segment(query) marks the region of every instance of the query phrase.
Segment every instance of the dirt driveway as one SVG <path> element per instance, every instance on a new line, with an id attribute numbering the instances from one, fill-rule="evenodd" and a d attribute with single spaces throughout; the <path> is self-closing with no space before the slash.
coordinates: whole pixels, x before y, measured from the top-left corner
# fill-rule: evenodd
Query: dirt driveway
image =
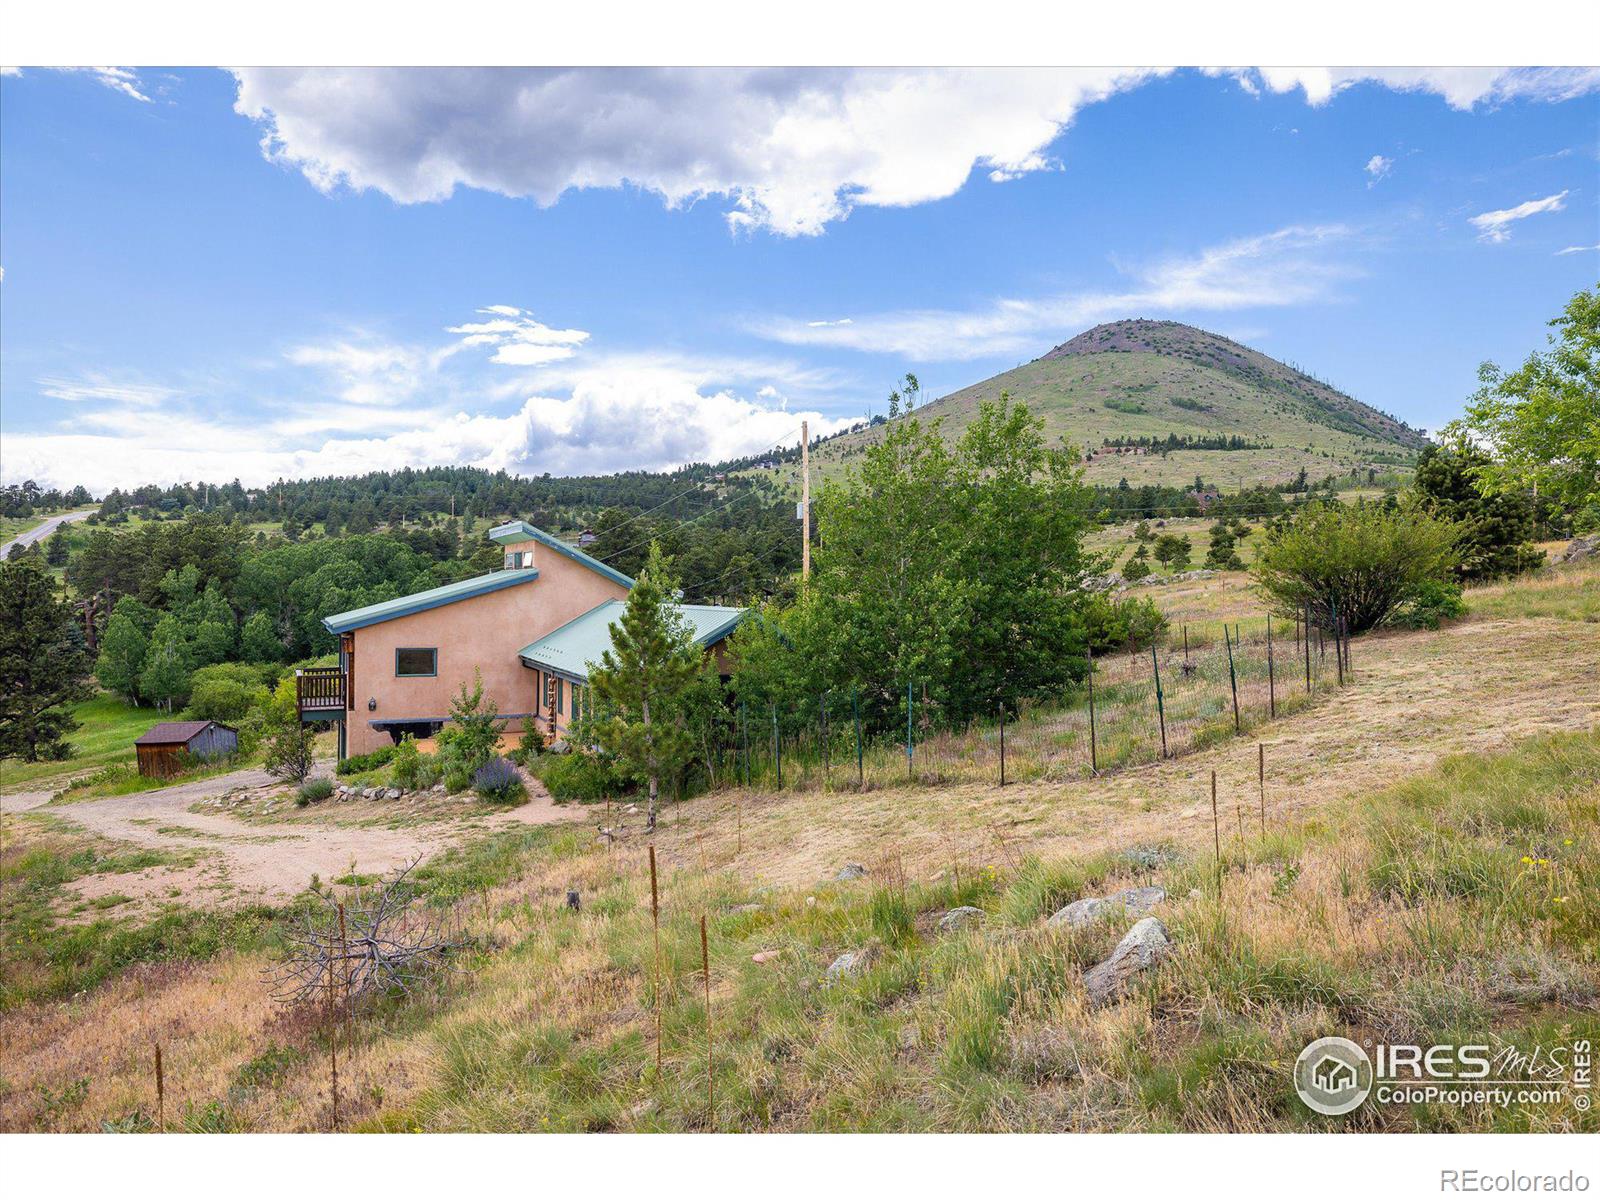
<path id="1" fill-rule="evenodd" d="M 276 782 L 261 769 L 245 770 L 136 794 L 46 807 L 50 793 L 21 793 L 0 798 L 0 812 L 40 812 L 116 841 L 184 856 L 191 865 L 155 867 L 138 873 L 85 877 L 74 890 L 86 900 L 113 891 L 138 901 L 182 895 L 188 903 L 280 901 L 301 892 L 315 874 L 325 882 L 351 873 L 382 874 L 420 857 L 426 858 L 481 832 L 517 825 L 548 824 L 587 819 L 582 808 L 557 806 L 538 785 L 528 802 L 514 809 L 456 817 L 430 813 L 406 822 L 355 819 L 384 813 L 383 806 L 404 802 L 361 802 L 349 806 L 326 804 L 307 811 L 288 809 L 297 819 L 280 821 L 242 820 L 225 812 L 192 812 L 190 807 L 236 788 L 265 788 Z"/>

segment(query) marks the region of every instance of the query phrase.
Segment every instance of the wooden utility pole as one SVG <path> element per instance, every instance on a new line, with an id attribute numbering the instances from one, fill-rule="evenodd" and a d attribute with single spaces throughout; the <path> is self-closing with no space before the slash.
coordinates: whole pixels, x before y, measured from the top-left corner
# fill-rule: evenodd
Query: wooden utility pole
<path id="1" fill-rule="evenodd" d="M 802 556 L 802 580 L 808 580 L 810 571 L 810 491 L 809 468 L 809 430 L 807 421 L 802 421 L 801 450 L 802 471 L 801 488 Z"/>

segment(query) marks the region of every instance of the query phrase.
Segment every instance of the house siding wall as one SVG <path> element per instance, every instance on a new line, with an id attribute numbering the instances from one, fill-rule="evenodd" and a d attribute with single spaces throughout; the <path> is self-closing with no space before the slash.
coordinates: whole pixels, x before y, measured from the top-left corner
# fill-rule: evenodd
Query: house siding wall
<path id="1" fill-rule="evenodd" d="M 517 650 L 607 600 L 626 597 L 625 587 L 532 540 L 505 546 L 505 551 L 532 550 L 540 577 L 535 581 L 354 630 L 355 686 L 346 753 L 355 756 L 392 743 L 388 731 L 371 727 L 370 721 L 436 720 L 448 713 L 450 701 L 464 684 L 471 687 L 476 667 L 481 673 L 486 693 L 504 713 L 536 711 L 536 673 L 522 666 Z M 402 647 L 437 647 L 437 674 L 430 677 L 396 678 L 395 649 Z M 376 709 L 368 710 L 368 698 L 376 699 Z"/>

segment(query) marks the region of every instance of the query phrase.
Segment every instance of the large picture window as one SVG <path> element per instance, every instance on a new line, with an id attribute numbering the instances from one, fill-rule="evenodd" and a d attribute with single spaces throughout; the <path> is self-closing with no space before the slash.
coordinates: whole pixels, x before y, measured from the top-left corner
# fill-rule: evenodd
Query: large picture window
<path id="1" fill-rule="evenodd" d="M 437 675 L 437 648 L 428 648 L 402 647 L 395 650 L 395 676 L 400 677 L 428 677 Z"/>

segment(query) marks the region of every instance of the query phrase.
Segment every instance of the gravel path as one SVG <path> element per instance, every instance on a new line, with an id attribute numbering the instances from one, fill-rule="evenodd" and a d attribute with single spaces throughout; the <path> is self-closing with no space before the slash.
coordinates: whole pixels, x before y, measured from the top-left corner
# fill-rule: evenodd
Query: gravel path
<path id="1" fill-rule="evenodd" d="M 131 795 L 81 801 L 45 808 L 51 793 L 20 793 L 0 798 L 0 812 L 42 812 L 102 836 L 146 848 L 190 854 L 197 859 L 192 867 L 160 867 L 137 873 L 87 877 L 79 891 L 87 899 L 109 889 L 140 900 L 167 896 L 177 887 L 188 902 L 228 900 L 274 902 L 300 893 L 314 874 L 326 882 L 354 870 L 364 874 L 382 874 L 420 857 L 428 857 L 485 830 L 520 824 L 548 824 L 585 819 L 581 809 L 557 807 L 542 789 L 520 807 L 469 819 L 422 820 L 400 828 L 303 820 L 273 823 L 243 821 L 224 812 L 189 812 L 192 805 L 233 789 L 267 787 L 277 782 L 259 768 L 245 770 Z M 345 816 L 343 807 L 321 811 Z"/>

